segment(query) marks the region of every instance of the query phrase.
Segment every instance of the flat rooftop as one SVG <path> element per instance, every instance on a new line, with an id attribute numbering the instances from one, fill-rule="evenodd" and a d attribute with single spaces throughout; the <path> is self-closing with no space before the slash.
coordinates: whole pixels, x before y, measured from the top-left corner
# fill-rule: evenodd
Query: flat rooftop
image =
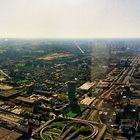
<path id="1" fill-rule="evenodd" d="M 132 98 L 131 103 L 136 104 L 139 108 L 140 106 L 140 99 L 133 99 Z"/>
<path id="2" fill-rule="evenodd" d="M 82 90 L 86 90 L 86 91 L 93 87 L 95 84 L 94 82 L 87 82 L 83 84 L 83 85 L 78 88 L 78 89 Z"/>
<path id="3" fill-rule="evenodd" d="M 34 103 L 35 100 L 31 99 L 30 99 L 26 97 L 25 97 L 20 96 L 16 98 L 17 100 L 29 103 Z"/>
<path id="4" fill-rule="evenodd" d="M 18 94 L 22 91 L 14 89 L 13 89 L 12 90 L 8 90 L 4 91 L 5 90 L 1 91 L 0 92 L 0 96 L 6 98 L 7 98 L 14 95 Z"/>
<path id="5" fill-rule="evenodd" d="M 98 84 L 97 87 L 102 88 L 107 88 L 109 86 L 109 82 L 106 82 L 101 80 Z"/>
<path id="6" fill-rule="evenodd" d="M 87 105 L 89 106 L 95 99 L 95 97 L 93 98 L 86 97 L 82 100 L 81 100 L 80 104 Z"/>
<path id="7" fill-rule="evenodd" d="M 7 128 L 0 127 L 0 140 L 15 140 L 21 137 L 23 135 L 15 131 L 6 129 Z"/>

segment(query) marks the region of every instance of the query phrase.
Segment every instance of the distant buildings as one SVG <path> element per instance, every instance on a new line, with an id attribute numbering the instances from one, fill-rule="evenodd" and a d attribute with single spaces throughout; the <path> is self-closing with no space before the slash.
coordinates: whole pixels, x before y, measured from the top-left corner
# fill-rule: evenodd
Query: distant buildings
<path id="1" fill-rule="evenodd" d="M 129 67 L 130 65 L 129 59 L 121 59 L 119 63 L 116 65 L 119 67 Z"/>
<path id="2" fill-rule="evenodd" d="M 124 135 L 128 137 L 128 138 L 134 136 L 136 131 L 136 127 L 137 125 L 135 121 L 131 119 L 122 119 L 121 121 L 121 125 L 120 125 L 122 132 L 123 130 Z"/>

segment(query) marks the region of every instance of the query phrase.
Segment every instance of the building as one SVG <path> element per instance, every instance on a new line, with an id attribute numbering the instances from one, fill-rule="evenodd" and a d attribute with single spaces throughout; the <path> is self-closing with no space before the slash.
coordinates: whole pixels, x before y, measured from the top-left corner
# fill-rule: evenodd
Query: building
<path id="1" fill-rule="evenodd" d="M 136 126 L 137 124 L 134 120 L 130 119 L 122 119 L 121 122 L 120 128 L 121 128 L 125 136 L 129 138 L 135 135 L 136 131 Z"/>
<path id="2" fill-rule="evenodd" d="M 74 81 L 69 81 L 68 84 L 68 93 L 69 103 L 70 101 L 69 105 L 71 109 L 71 111 L 77 113 L 77 114 L 81 114 L 81 111 L 79 106 L 78 103 L 76 96 L 76 82 Z"/>
<path id="3" fill-rule="evenodd" d="M 28 93 L 32 93 L 34 89 L 34 83 L 30 83 L 32 84 L 26 85 L 27 94 Z"/>
<path id="4" fill-rule="evenodd" d="M 13 130 L 10 130 L 3 127 L 1 127 L 0 130 L 0 140 L 20 140 L 22 138 L 23 134 L 20 133 Z"/>
<path id="5" fill-rule="evenodd" d="M 76 82 L 75 81 L 72 81 L 68 82 L 68 97 L 70 102 L 70 106 L 74 106 L 77 105 L 76 91 Z"/>
<path id="6" fill-rule="evenodd" d="M 100 81 L 97 86 L 98 88 L 107 89 L 109 87 L 110 83 L 108 82 L 103 81 L 105 80 L 100 80 Z"/>
<path id="7" fill-rule="evenodd" d="M 92 91 L 92 87 L 96 84 L 93 82 L 87 82 L 85 83 L 78 88 L 78 93 L 80 93 L 84 94 L 84 93 Z"/>
<path id="8" fill-rule="evenodd" d="M 51 97 L 52 95 L 52 93 L 46 91 L 40 90 L 34 90 L 34 94 L 37 94 L 42 95 L 46 97 Z"/>
<path id="9" fill-rule="evenodd" d="M 17 103 L 29 109 L 30 110 L 32 110 L 39 105 L 40 105 L 41 101 L 41 99 L 35 100 L 36 99 L 31 99 L 27 97 L 24 97 L 20 96 L 16 98 Z"/>
<path id="10" fill-rule="evenodd" d="M 0 91 L 0 99 L 7 100 L 8 100 L 18 97 L 22 92 L 22 90 L 11 89 L 11 90 Z"/>
<path id="11" fill-rule="evenodd" d="M 95 96 L 94 98 L 86 97 L 80 101 L 80 104 L 87 105 L 85 106 L 90 106 L 93 102 L 95 100 Z"/>

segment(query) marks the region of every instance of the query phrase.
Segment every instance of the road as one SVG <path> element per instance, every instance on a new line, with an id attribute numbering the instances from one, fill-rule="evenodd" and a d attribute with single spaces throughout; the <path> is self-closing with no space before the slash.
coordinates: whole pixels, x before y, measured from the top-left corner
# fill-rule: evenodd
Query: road
<path id="1" fill-rule="evenodd" d="M 78 134 L 84 125 L 90 126 L 88 127 L 91 129 L 92 133 L 84 139 L 94 139 L 98 133 L 98 128 L 94 125 L 98 124 L 96 122 L 92 122 L 87 120 L 85 120 L 74 118 L 67 118 L 69 119 L 63 118 L 66 119 L 69 123 L 64 126 L 61 133 L 59 134 L 57 135 L 59 135 L 58 138 L 60 140 L 70 140 Z M 76 123 L 79 124 L 83 124 L 83 126 L 82 126 L 76 131 L 72 133 L 71 132 L 72 128 L 73 130 L 73 126 L 71 126 Z M 41 129 L 40 134 L 41 138 L 44 139 L 43 137 L 43 133 L 46 131 L 47 127 L 47 125 Z M 68 129 L 66 127 L 69 125 L 71 125 Z"/>
<path id="2" fill-rule="evenodd" d="M 5 76 L 6 77 L 10 79 L 10 77 L 2 70 L 0 70 L 0 74 Z"/>
<path id="3" fill-rule="evenodd" d="M 128 85 L 129 83 L 130 76 L 132 76 L 136 66 L 140 59 L 140 54 L 139 54 L 135 57 L 134 57 L 130 65 L 130 67 L 123 69 L 111 85 L 109 89 L 105 91 L 98 97 L 97 96 L 95 100 L 92 104 L 92 106 L 96 107 L 93 109 L 92 107 L 88 113 L 88 115 L 84 118 L 87 120 L 93 120 L 98 111 L 96 110 L 100 110 L 103 102 L 104 102 L 104 99 L 110 96 L 111 93 L 114 92 L 115 89 L 118 85 L 118 83 L 124 85 Z M 103 135 L 106 130 L 106 126 L 107 125 L 103 126 L 102 131 L 103 132 L 98 135 L 101 135 L 98 137 L 101 137 L 102 134 Z"/>
<path id="4" fill-rule="evenodd" d="M 53 120 L 50 120 L 43 124 L 38 128 L 36 129 L 32 132 L 32 136 L 36 133 L 38 132 L 51 123 L 56 119 L 51 119 Z"/>
<path id="5" fill-rule="evenodd" d="M 121 72 L 113 82 L 108 90 L 104 91 L 98 98 L 97 96 L 95 100 L 92 104 L 92 106 L 95 106 L 96 108 L 100 108 L 102 104 L 102 103 L 104 100 L 106 98 L 112 93 L 117 86 L 118 82 L 119 83 L 123 85 L 126 85 L 129 81 L 130 75 L 131 77 L 133 73 L 138 61 L 140 60 L 140 54 L 139 54 L 134 58 L 133 59 L 131 63 L 131 67 L 129 68 L 123 69 Z M 120 83 L 120 77 L 123 79 L 122 83 Z"/>

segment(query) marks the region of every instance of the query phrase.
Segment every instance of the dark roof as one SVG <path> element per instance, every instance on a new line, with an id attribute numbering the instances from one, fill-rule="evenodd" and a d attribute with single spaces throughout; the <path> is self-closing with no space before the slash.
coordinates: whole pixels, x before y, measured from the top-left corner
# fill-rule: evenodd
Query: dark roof
<path id="1" fill-rule="evenodd" d="M 21 93 L 21 91 L 12 89 L 13 90 L 0 91 L 0 96 L 3 97 L 7 98 L 8 97 Z"/>

